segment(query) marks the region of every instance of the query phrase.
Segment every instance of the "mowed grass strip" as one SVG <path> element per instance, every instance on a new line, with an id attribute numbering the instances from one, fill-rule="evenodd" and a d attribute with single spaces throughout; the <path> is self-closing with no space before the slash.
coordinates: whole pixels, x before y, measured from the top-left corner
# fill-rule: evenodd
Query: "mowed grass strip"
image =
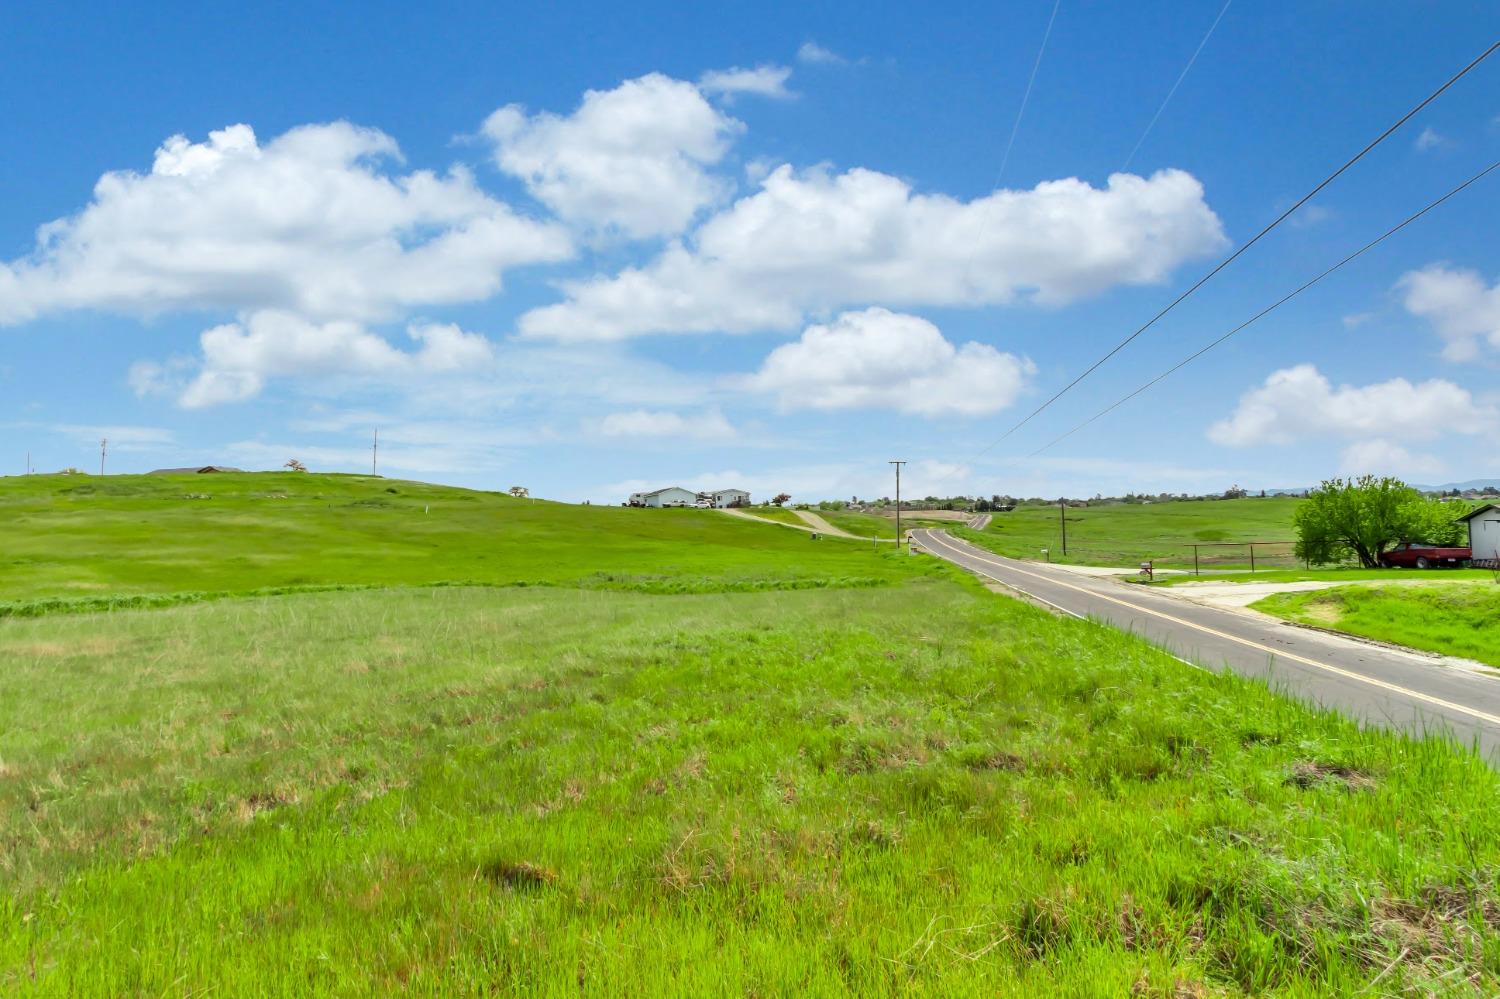
<path id="1" fill-rule="evenodd" d="M 655 510 L 559 504 L 428 484 L 353 475 L 249 473 L 173 476 L 37 476 L 0 478 L 0 605 L 3 613 L 34 613 L 41 605 L 78 609 L 146 594 L 225 593 L 335 586 L 395 586 L 467 581 L 484 585 L 601 585 L 678 592 L 808 585 L 889 583 L 923 570 L 850 541 L 813 545 L 807 535 L 704 510 Z"/>
<path id="2" fill-rule="evenodd" d="M 1500 985 L 1498 778 L 1478 758 L 1440 742 L 1368 732 L 1236 678 L 1195 671 L 1132 637 L 986 594 L 976 584 L 932 578 L 876 589 L 658 596 L 610 591 L 418 589 L 289 595 L 132 612 L 0 621 L 0 993 L 39 995 L 655 994 L 1224 995 L 1494 992 Z"/>
<path id="3" fill-rule="evenodd" d="M 1365 569 L 1351 566 L 1339 568 L 1307 569 L 1260 569 L 1253 573 L 1245 572 L 1218 574 L 1206 572 L 1199 576 L 1187 574 L 1161 576 L 1148 583 L 1133 578 L 1129 581 L 1157 587 L 1174 586 L 1189 586 L 1199 582 L 1228 583 L 1267 583 L 1313 581 L 1348 582 L 1365 582 L 1418 581 L 1430 583 L 1446 580 L 1477 581 L 1494 581 L 1494 571 L 1478 569 L 1456 569 L 1426 570 L 1399 568 Z"/>
<path id="4" fill-rule="evenodd" d="M 1414 648 L 1463 657 L 1500 667 L 1500 586 L 1476 583 L 1443 585 L 1345 586 L 1307 592 L 1275 594 L 1250 605 L 1255 609 L 1293 621 Z"/>

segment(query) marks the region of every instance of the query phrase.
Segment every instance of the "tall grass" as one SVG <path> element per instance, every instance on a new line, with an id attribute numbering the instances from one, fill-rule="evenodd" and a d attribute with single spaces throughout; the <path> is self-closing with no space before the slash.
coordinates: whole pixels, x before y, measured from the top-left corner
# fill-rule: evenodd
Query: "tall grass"
<path id="1" fill-rule="evenodd" d="M 1435 737 L 1419 741 L 1359 728 L 1240 679 L 1193 670 L 1131 637 L 934 578 L 892 587 L 657 596 L 611 590 L 437 588 L 310 593 L 117 613 L 0 621 L 0 993 L 47 995 L 909 994 L 994 995 L 1492 993 L 1500 986 L 1498 778 L 1480 759 Z"/>

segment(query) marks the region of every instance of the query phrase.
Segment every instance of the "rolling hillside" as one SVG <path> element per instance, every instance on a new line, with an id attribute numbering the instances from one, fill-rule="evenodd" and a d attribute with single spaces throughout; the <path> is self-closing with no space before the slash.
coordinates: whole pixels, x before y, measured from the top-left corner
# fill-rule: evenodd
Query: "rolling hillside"
<path id="1" fill-rule="evenodd" d="M 687 590 L 888 581 L 910 575 L 915 568 L 862 547 L 835 543 L 812 545 L 805 535 L 701 510 L 653 510 L 567 505 L 427 484 L 354 475 L 247 473 L 179 476 L 36 476 L 0 478 L 0 603 L 142 594 L 342 585 L 399 585 L 465 582 L 493 585 L 554 584 Z"/>

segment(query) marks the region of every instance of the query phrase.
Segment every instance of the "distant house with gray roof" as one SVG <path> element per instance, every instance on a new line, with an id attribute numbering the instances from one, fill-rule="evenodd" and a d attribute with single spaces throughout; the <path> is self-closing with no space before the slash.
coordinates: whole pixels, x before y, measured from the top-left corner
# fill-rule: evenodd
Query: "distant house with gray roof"
<path id="1" fill-rule="evenodd" d="M 155 475 L 180 475 L 242 472 L 244 470 L 227 466 L 208 465 L 177 468 L 168 468 L 153 470 L 146 474 Z"/>

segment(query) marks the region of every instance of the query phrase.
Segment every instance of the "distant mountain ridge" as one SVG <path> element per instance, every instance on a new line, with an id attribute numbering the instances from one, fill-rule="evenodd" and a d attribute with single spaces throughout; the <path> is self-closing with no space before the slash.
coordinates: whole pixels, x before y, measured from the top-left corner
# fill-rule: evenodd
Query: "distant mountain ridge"
<path id="1" fill-rule="evenodd" d="M 1425 492 L 1481 490 L 1490 487 L 1500 489 L 1500 479 L 1491 478 L 1489 479 L 1478 479 L 1461 482 L 1456 482 L 1435 486 L 1418 484 L 1413 487 Z"/>
<path id="2" fill-rule="evenodd" d="M 1500 489 L 1500 478 L 1470 480 L 1463 482 L 1452 482 L 1440 485 L 1432 485 L 1416 483 L 1412 483 L 1413 488 L 1423 492 L 1444 492 L 1456 490 L 1461 492 L 1471 490 L 1482 490 L 1488 487 Z M 1265 490 L 1268 495 L 1301 495 L 1315 487 L 1302 487 L 1298 488 L 1278 488 Z"/>

